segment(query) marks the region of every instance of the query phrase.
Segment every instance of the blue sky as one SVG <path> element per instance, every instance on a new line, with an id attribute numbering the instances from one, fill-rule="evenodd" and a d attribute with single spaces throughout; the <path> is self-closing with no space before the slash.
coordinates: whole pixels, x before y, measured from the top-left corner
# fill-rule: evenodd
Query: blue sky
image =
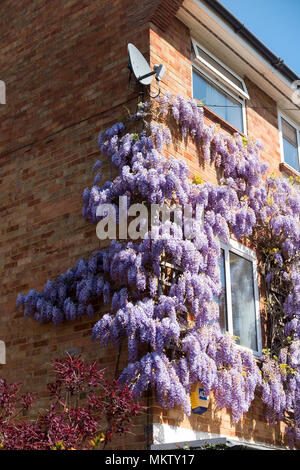
<path id="1" fill-rule="evenodd" d="M 282 58 L 287 65 L 300 77 L 300 0 L 220 0 L 221 3 L 234 15 L 271 50 L 278 56 Z"/>

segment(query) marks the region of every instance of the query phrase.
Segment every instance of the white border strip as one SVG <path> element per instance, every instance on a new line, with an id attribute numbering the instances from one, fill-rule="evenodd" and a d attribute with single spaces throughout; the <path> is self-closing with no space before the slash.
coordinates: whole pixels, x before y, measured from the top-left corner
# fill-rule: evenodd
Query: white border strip
<path id="1" fill-rule="evenodd" d="M 227 438 L 230 441 L 236 442 L 240 444 L 251 445 L 262 447 L 265 447 L 266 449 L 281 450 L 285 449 L 284 445 L 283 447 L 252 440 L 248 440 L 234 436 L 228 436 L 224 434 L 206 433 L 208 432 L 198 431 L 177 426 L 172 426 L 167 424 L 159 423 L 153 423 L 153 445 L 168 444 L 174 444 L 174 448 L 176 448 L 176 443 L 188 442 L 193 441 L 209 439 Z"/>

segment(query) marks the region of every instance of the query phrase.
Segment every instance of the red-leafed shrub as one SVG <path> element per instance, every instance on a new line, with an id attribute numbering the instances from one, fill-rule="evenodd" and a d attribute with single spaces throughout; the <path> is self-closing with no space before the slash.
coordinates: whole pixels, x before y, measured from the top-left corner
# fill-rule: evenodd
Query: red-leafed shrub
<path id="1" fill-rule="evenodd" d="M 0 447 L 4 450 L 14 450 L 85 449 L 96 449 L 103 448 L 117 434 L 121 435 L 129 431 L 132 426 L 132 418 L 142 413 L 142 407 L 135 400 L 127 386 L 120 386 L 117 380 L 109 381 L 104 378 L 104 371 L 100 369 L 96 362 L 90 363 L 85 362 L 81 357 L 68 355 L 65 359 L 56 359 L 54 366 L 55 380 L 48 384 L 51 401 L 48 409 L 39 413 L 35 419 L 23 416 L 25 411 L 30 409 L 35 399 L 34 395 L 30 393 L 21 395 L 21 384 L 8 384 L 4 379 L 0 379 Z"/>

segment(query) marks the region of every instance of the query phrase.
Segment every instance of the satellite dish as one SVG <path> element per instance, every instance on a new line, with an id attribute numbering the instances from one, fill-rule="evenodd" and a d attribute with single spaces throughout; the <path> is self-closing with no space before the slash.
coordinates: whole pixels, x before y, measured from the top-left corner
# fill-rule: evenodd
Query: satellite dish
<path id="1" fill-rule="evenodd" d="M 156 75 L 156 80 L 161 80 L 163 75 L 165 71 L 165 66 L 161 64 L 160 66 L 155 65 L 153 72 L 144 57 L 141 53 L 133 44 L 129 43 L 128 48 L 129 62 L 128 67 L 135 77 L 137 82 L 143 85 L 150 85 L 152 81 L 154 75 Z"/>

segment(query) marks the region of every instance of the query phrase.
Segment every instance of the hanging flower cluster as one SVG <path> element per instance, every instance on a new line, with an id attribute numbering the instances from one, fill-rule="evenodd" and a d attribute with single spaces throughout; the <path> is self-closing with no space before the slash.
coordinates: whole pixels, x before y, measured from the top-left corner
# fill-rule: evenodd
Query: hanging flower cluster
<path id="1" fill-rule="evenodd" d="M 105 254 L 100 251 L 93 254 L 90 259 L 86 262 L 82 259 L 79 260 L 74 268 L 68 270 L 65 274 L 61 274 L 55 281 L 48 281 L 42 291 L 38 293 L 34 290 L 30 290 L 26 297 L 19 293 L 16 305 L 24 307 L 24 316 L 33 318 L 42 323 L 53 322 L 55 326 L 61 323 L 64 319 L 69 320 L 74 320 L 85 314 L 91 317 L 94 315 L 94 309 L 92 301 L 95 297 L 103 299 L 104 304 L 110 303 L 110 282 L 103 277 L 103 259 Z"/>
<path id="2" fill-rule="evenodd" d="M 101 160 L 94 165 L 95 177 L 93 186 L 83 191 L 83 216 L 92 223 L 98 223 L 97 208 L 105 202 L 114 205 L 118 217 L 118 197 L 126 195 L 129 203 L 180 205 L 190 204 L 194 213 L 198 204 L 203 206 L 203 220 L 194 219 L 193 236 L 187 239 L 181 236 L 181 228 L 172 221 L 162 222 L 157 238 L 150 235 L 135 241 L 112 241 L 109 248 L 95 254 L 86 262 L 82 261 L 55 281 L 48 281 L 43 292 L 30 291 L 27 296 L 19 295 L 18 302 L 24 309 L 25 315 L 40 321 L 52 321 L 56 324 L 64 319 L 76 319 L 84 313 L 93 314 L 93 300 L 101 296 L 111 309 L 94 325 L 93 336 L 103 346 L 112 343 L 118 345 L 125 336 L 128 340 L 128 363 L 119 380 L 130 385 L 135 394 L 140 395 L 151 385 L 155 390 L 158 402 L 168 408 L 181 404 L 186 414 L 190 413 L 190 386 L 199 381 L 207 394 L 213 390 L 218 407 L 230 408 L 235 423 L 247 412 L 258 388 L 262 389 L 262 398 L 268 408 L 268 418 L 283 419 L 285 411 L 293 408 L 295 416 L 294 434 L 299 438 L 300 414 L 300 350 L 299 346 L 300 290 L 299 260 L 300 236 L 299 224 L 300 210 L 299 194 L 287 181 L 274 177 L 265 178 L 267 165 L 260 161 L 260 143 L 242 138 L 239 134 L 228 136 L 213 125 L 205 125 L 203 111 L 195 101 L 167 94 L 152 103 L 139 104 L 137 113 L 124 122 L 117 123 L 99 135 L 98 143 L 102 154 L 118 171 L 118 176 L 101 185 Z M 237 345 L 233 336 L 220 330 L 217 298 L 221 291 L 219 264 L 221 240 L 228 243 L 231 233 L 238 241 L 246 237 L 261 255 L 267 289 L 278 276 L 286 286 L 280 299 L 281 313 L 276 320 L 283 339 L 277 345 L 278 355 L 266 351 L 261 371 L 251 351 Z M 162 153 L 164 146 L 178 136 L 178 131 L 184 139 L 193 139 L 203 160 L 216 168 L 219 185 L 193 180 L 186 164 L 180 160 Z M 166 289 L 162 284 L 163 260 L 179 268 Z M 273 315 L 271 303 L 269 317 Z M 273 262 L 267 266 L 266 259 Z"/>

